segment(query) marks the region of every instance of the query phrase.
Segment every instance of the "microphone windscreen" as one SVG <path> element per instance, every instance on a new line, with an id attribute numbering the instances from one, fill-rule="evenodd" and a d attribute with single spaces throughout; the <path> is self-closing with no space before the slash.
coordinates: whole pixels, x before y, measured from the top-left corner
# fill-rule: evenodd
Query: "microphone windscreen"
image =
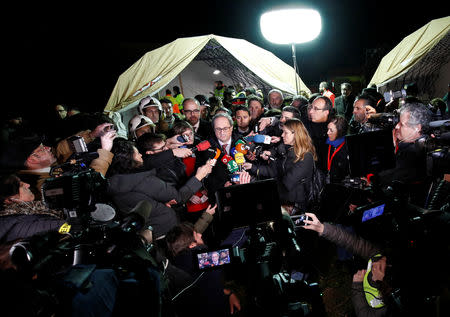
<path id="1" fill-rule="evenodd" d="M 260 135 L 258 134 L 254 136 L 254 141 L 255 143 L 259 143 L 270 144 L 270 137 L 265 135 Z"/>
<path id="2" fill-rule="evenodd" d="M 198 151 L 204 151 L 208 150 L 211 146 L 210 142 L 206 140 L 201 142 L 194 148 L 194 149 Z"/>
<path id="3" fill-rule="evenodd" d="M 236 147 L 237 152 L 244 153 L 242 154 L 247 154 L 249 147 L 248 147 L 245 145 L 241 143 L 239 144 L 237 144 Z"/>
<path id="4" fill-rule="evenodd" d="M 234 173 L 238 171 L 239 171 L 239 167 L 237 163 L 235 162 L 237 161 L 231 160 L 227 163 L 227 167 L 230 173 Z"/>
<path id="5" fill-rule="evenodd" d="M 245 163 L 245 161 L 244 154 L 240 152 L 236 153 L 235 157 L 234 157 L 237 164 L 240 165 Z"/>
<path id="6" fill-rule="evenodd" d="M 222 161 L 225 165 L 226 164 L 232 160 L 234 159 L 229 155 L 227 154 L 222 157 Z"/>

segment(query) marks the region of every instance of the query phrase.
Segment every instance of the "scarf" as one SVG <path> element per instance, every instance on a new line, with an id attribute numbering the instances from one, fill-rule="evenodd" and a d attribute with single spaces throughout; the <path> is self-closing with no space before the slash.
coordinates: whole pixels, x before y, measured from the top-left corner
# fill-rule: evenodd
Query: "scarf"
<path id="1" fill-rule="evenodd" d="M 329 138 L 327 138 L 326 143 L 334 147 L 337 147 L 342 144 L 345 140 L 345 136 L 341 137 L 336 139 L 337 140 L 331 141 L 330 142 Z"/>

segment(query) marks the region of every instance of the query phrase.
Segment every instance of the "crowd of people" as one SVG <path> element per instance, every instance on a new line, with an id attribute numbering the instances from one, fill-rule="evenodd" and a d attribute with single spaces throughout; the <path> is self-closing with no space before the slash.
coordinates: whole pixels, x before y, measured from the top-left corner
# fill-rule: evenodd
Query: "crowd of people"
<path id="1" fill-rule="evenodd" d="M 161 97 L 149 96 L 142 98 L 129 122 L 123 122 L 118 112 L 88 113 L 61 104 L 54 106 L 55 118 L 42 129 L 31 129 L 21 115 L 7 115 L 2 128 L 0 231 L 2 278 L 11 283 L 12 279 L 3 277 L 19 269 L 9 255 L 10 247 L 19 241 L 74 225 L 63 209 L 48 207 L 46 200 L 51 193 L 44 187 L 50 180 L 81 170 L 92 170 L 106 180 L 105 187 L 95 189 L 95 196 L 114 208 L 118 220 L 126 219 L 144 201 L 148 202 L 144 225 L 139 231 L 144 243 L 157 245 L 171 292 L 173 307 L 167 310 L 176 315 L 205 312 L 223 316 L 231 312 L 245 314 L 248 299 L 238 284 L 225 279 L 218 269 L 200 273 L 194 266 L 191 255 L 207 250 L 208 243 L 218 245 L 213 230 L 218 201 L 215 193 L 221 188 L 272 179 L 276 180 L 284 220 L 305 213 L 309 217 L 302 228 L 295 228 L 298 240 L 313 239 L 311 243 L 300 241 L 312 258 L 319 253 L 317 241 L 307 232 L 311 230 L 337 244 L 334 254 L 322 261 L 331 263 L 339 252 L 339 260 L 346 264 L 358 254 L 369 263 L 367 269 L 354 271 L 351 294 L 356 316 L 388 316 L 395 312 L 391 299 L 393 290 L 384 276 L 391 260 L 384 249 L 373 245 L 386 237 L 361 237 L 357 231 L 359 208 L 376 201 L 373 192 L 385 186 L 400 188 L 407 201 L 426 210 L 431 188 L 440 182 L 448 189 L 448 170 L 439 170 L 439 175 L 429 175 L 429 149 L 419 142 L 430 135 L 430 122 L 449 119 L 448 97 L 425 101 L 419 100 L 414 84 L 406 87 L 407 97 L 387 100 L 371 86 L 356 94 L 349 83 L 342 83 L 340 94 L 331 91 L 326 81 L 320 84 L 318 93 L 286 97 L 279 89 L 271 89 L 265 97 L 262 91 L 254 87 L 236 89 L 217 81 L 211 96 L 184 97 L 177 86 Z M 357 190 L 341 185 L 356 177 L 352 173 L 346 139 L 348 135 L 363 134 L 388 129 L 391 133 L 396 166 L 370 175 L 357 175 L 360 186 Z M 442 313 L 448 311 L 448 273 L 434 292 L 439 299 L 426 307 Z M 308 201 L 314 170 L 320 171 L 325 183 L 318 201 Z M 116 302 L 113 295 L 109 294 L 104 301 L 104 316 L 111 315 Z M 72 304 L 79 308 L 99 301 L 77 297 Z M 34 317 L 33 306 L 23 305 L 16 310 Z M 448 193 L 438 207 L 444 215 L 448 213 Z M 205 266 L 211 266 L 222 255 L 218 253 L 209 259 L 203 258 Z M 386 114 L 395 116 L 397 121 L 379 124 Z M 347 248 L 352 253 L 343 255 L 341 248 Z M 35 296 L 27 287 L 28 296 Z M 76 310 L 81 315 L 87 311 Z"/>

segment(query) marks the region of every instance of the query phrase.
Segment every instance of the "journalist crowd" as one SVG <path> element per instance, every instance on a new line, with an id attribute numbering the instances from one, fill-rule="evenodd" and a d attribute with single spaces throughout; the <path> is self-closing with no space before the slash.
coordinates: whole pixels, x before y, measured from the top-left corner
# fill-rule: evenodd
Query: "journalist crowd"
<path id="1" fill-rule="evenodd" d="M 386 98 L 374 86 L 357 91 L 346 81 L 335 92 L 327 82 L 322 82 L 312 94 L 287 95 L 278 89 L 264 91 L 256 87 L 243 87 L 214 82 L 209 95 L 184 96 L 177 86 L 140 99 L 133 115 L 125 123 L 121 113 L 109 111 L 90 113 L 69 104 L 50 105 L 45 120 L 37 122 L 20 112 L 3 113 L 1 134 L 0 233 L 1 297 L 16 315 L 23 316 L 107 316 L 151 312 L 161 316 L 192 316 L 196 314 L 251 316 L 288 316 L 289 308 L 302 316 L 338 316 L 338 311 L 347 316 L 449 316 L 450 278 L 448 265 L 450 258 L 449 220 L 450 204 L 449 107 L 448 94 L 423 101 L 416 83 L 405 84 L 403 96 Z M 281 226 L 266 226 L 263 231 L 280 229 L 290 237 L 281 239 L 281 263 L 275 272 L 288 272 L 288 284 L 303 285 L 302 291 L 283 290 L 280 298 L 248 285 L 244 266 L 220 267 L 223 255 L 217 251 L 212 258 L 203 257 L 201 265 L 210 267 L 201 271 L 193 261 L 194 255 L 228 246 L 245 248 L 251 242 L 244 228 L 235 228 L 225 237 L 218 238 L 222 209 L 219 192 L 228 187 L 243 187 L 274 179 L 279 198 Z M 394 160 L 390 166 L 367 161 L 376 159 L 363 152 L 383 153 Z M 309 290 L 314 281 L 319 284 L 319 299 L 311 299 Z M 358 160 L 364 166 L 374 163 L 376 170 L 356 170 Z M 281 305 L 285 302 L 305 303 L 301 309 Z M 375 141 L 387 136 L 391 142 L 385 148 Z M 355 153 L 353 140 L 359 140 L 360 153 Z M 83 246 L 92 247 L 93 252 L 78 252 Z M 367 214 L 381 206 L 381 214 Z M 282 243 L 294 239 L 293 247 Z M 77 252 L 67 251 L 74 244 Z"/>

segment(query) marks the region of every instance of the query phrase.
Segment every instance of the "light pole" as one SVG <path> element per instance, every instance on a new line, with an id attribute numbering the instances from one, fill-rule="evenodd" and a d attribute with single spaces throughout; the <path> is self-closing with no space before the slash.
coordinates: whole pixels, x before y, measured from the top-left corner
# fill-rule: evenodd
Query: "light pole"
<path id="1" fill-rule="evenodd" d="M 263 36 L 269 41 L 276 44 L 290 44 L 292 49 L 292 54 L 295 74 L 294 74 L 296 93 L 298 94 L 297 70 L 296 51 L 295 44 L 299 44 L 311 41 L 319 35 L 321 30 L 321 19 L 320 15 L 316 10 L 308 9 L 284 9 L 265 12 L 260 19 L 260 26 Z"/>

